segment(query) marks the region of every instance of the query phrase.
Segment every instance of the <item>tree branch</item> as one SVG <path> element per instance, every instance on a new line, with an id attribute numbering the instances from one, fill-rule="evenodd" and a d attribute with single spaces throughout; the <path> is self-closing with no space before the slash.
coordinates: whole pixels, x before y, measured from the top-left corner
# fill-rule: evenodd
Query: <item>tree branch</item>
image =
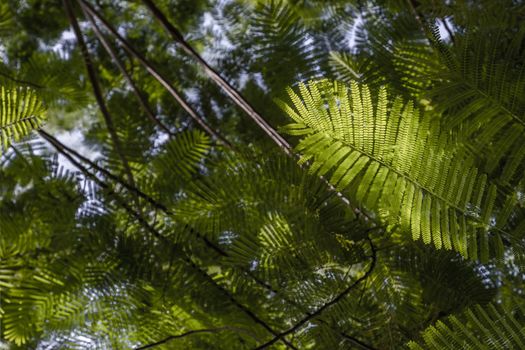
<path id="1" fill-rule="evenodd" d="M 96 175 L 92 173 L 76 159 L 67 152 L 65 150 L 62 144 L 56 139 L 42 130 L 39 130 L 40 135 L 49 142 L 52 146 L 78 169 L 86 176 L 90 178 L 102 188 L 107 191 L 109 195 L 114 197 L 119 204 L 130 214 L 142 224 L 144 224 L 149 228 L 150 225 L 142 218 L 141 214 L 132 209 L 125 200 L 121 199 L 111 185 L 98 178 Z M 161 235 L 157 231 L 150 227 L 150 230 L 156 238 L 167 240 L 166 238 Z"/>
<path id="2" fill-rule="evenodd" d="M 39 129 L 38 132 L 41 136 L 53 145 L 61 154 L 65 155 L 66 151 L 74 156 L 94 169 L 114 181 L 118 184 L 122 186 L 132 193 L 144 199 L 154 207 L 158 209 L 163 211 L 168 214 L 171 214 L 167 208 L 167 207 L 159 203 L 152 198 L 148 195 L 141 191 L 135 186 L 128 183 L 119 177 L 106 170 L 90 160 L 69 147 L 65 145 L 58 140 L 54 137 L 42 129 Z"/>
<path id="3" fill-rule="evenodd" d="M 151 0 L 142 0 L 145 4 L 177 43 L 179 43 L 183 49 L 201 65 L 206 73 L 218 86 L 222 88 L 233 101 L 238 106 L 284 151 L 288 155 L 295 158 L 298 158 L 286 140 L 278 134 L 276 130 L 266 122 L 266 121 L 236 89 L 230 84 L 203 59 L 183 37 L 179 30 L 172 24 L 168 20 L 162 12 L 155 5 Z M 319 178 L 328 186 L 329 190 L 334 192 L 345 204 L 351 208 L 353 212 L 364 217 L 366 221 L 374 222 L 375 220 L 355 206 L 353 206 L 349 200 L 322 176 Z M 78 0 L 84 2 L 84 0 Z"/>
<path id="4" fill-rule="evenodd" d="M 44 86 L 28 81 L 19 79 L 12 76 L 4 72 L 0 71 L 0 76 L 2 76 L 14 82 L 19 83 L 17 84 L 27 85 L 34 88 L 39 89 L 45 88 Z"/>
<path id="5" fill-rule="evenodd" d="M 266 121 L 237 90 L 230 84 L 205 61 L 184 39 L 182 35 L 176 27 L 171 24 L 162 12 L 156 6 L 151 0 L 141 0 L 150 10 L 172 37 L 175 41 L 179 43 L 183 49 L 201 65 L 208 76 L 219 86 L 224 90 L 227 94 L 264 132 L 287 154 L 292 154 L 291 147 L 285 139 L 279 135 L 275 129 L 266 122 Z"/>
<path id="6" fill-rule="evenodd" d="M 219 133 L 211 128 L 201 116 L 197 113 L 174 87 L 174 86 L 165 79 L 145 58 L 145 57 L 132 47 L 118 32 L 114 27 L 110 24 L 89 4 L 83 0 L 78 0 L 78 2 L 84 11 L 85 11 L 98 19 L 107 30 L 121 43 L 123 47 L 139 61 L 145 68 L 172 96 L 199 126 L 210 135 L 221 142 L 229 148 L 234 148 L 229 141 L 228 141 Z"/>
<path id="7" fill-rule="evenodd" d="M 160 75 L 136 50 L 131 47 L 127 41 L 88 4 L 80 0 L 79 0 L 82 7 L 85 11 L 97 17 L 106 28 L 122 43 L 126 50 L 136 57 L 156 79 L 160 81 L 169 90 L 167 84 Z M 285 140 L 272 129 L 274 131 L 269 133 L 271 138 L 280 146 L 285 145 L 284 149 L 287 154 L 291 154 L 290 147 Z M 204 239 L 206 244 L 221 255 L 228 256 L 228 254 L 223 251 L 205 238 L 206 237 L 200 237 Z M 278 292 L 263 281 L 261 281 L 250 273 L 249 271 L 243 271 L 250 275 L 257 283 L 274 292 Z M 214 72 L 212 68 L 185 42 L 186 46 L 185 47 L 190 49 L 204 65 Z M 343 332 L 339 331 L 337 332 L 346 339 L 353 340 L 353 337 Z M 336 191 L 337 195 L 347 204 L 350 205 L 350 202 L 340 193 Z M 215 72 L 216 77 L 220 78 L 229 87 L 234 90 L 226 81 Z M 249 105 L 239 93 L 235 91 L 237 94 L 239 99 L 245 102 L 251 108 Z M 321 179 L 328 184 L 331 190 L 336 190 L 323 178 Z M 331 328 L 334 328 L 324 321 L 321 318 L 319 321 L 327 325 Z M 278 137 L 277 141 L 272 135 L 274 132 Z M 295 303 L 291 304 L 301 309 L 305 310 Z M 248 109 L 247 113 L 256 113 L 252 108 L 252 112 Z M 308 316 L 313 316 L 307 312 L 304 313 Z M 264 128 L 264 125 L 258 124 Z M 284 142 L 279 141 L 279 139 L 283 140 Z M 242 109 L 246 111 L 246 107 Z M 267 125 L 265 121 L 263 123 Z M 263 118 L 259 115 L 261 119 Z"/>
<path id="8" fill-rule="evenodd" d="M 132 90 L 138 101 L 141 107 L 150 120 L 151 120 L 171 137 L 175 137 L 175 134 L 157 118 L 151 109 L 143 94 L 139 90 L 133 80 L 131 76 L 127 71 L 117 54 L 113 49 L 100 30 L 97 25 L 93 17 L 87 12 L 82 8 L 84 14 L 91 24 L 94 32 L 103 46 L 106 51 L 110 56 L 115 64 L 118 68 Z"/>
<path id="9" fill-rule="evenodd" d="M 98 165 L 62 143 L 51 135 L 46 132 L 42 129 L 38 129 L 39 134 L 56 148 L 58 152 L 62 154 L 75 165 L 76 163 L 68 153 L 73 155 L 94 169 L 125 188 L 129 191 L 134 193 L 145 200 L 155 208 L 170 216 L 174 214 L 163 204 L 158 202 L 154 199 L 137 188 L 130 185 L 117 176 L 106 170 L 98 166 Z M 259 278 L 251 271 L 241 268 L 239 268 L 242 273 L 253 280 L 262 287 L 278 295 L 282 300 L 295 307 L 308 316 L 312 315 L 300 305 L 286 297 L 278 290 Z M 189 227 L 190 230 L 197 238 L 202 240 L 206 246 L 221 256 L 225 257 L 229 257 L 230 255 L 193 228 Z M 353 340 L 353 337 L 340 330 L 321 318 L 318 318 L 318 322 L 322 323 L 335 331 L 342 337 L 349 340 Z"/>
<path id="10" fill-rule="evenodd" d="M 370 266 L 364 275 L 355 281 L 349 286 L 334 298 L 319 308 L 317 310 L 301 320 L 292 327 L 280 334 L 271 340 L 259 346 L 254 350 L 261 350 L 266 348 L 285 336 L 294 332 L 308 321 L 320 315 L 326 310 L 340 301 L 354 288 L 369 277 L 375 267 L 377 258 L 375 246 L 370 238 L 368 239 L 372 253 Z M 348 339 L 365 349 L 374 350 L 376 349 L 354 337 Z"/>
<path id="11" fill-rule="evenodd" d="M 93 174 L 69 154 L 65 152 L 62 146 L 59 142 L 55 142 L 56 139 L 47 137 L 47 133 L 43 132 L 40 134 L 53 145 L 57 151 L 65 157 L 84 174 L 95 181 L 102 188 L 108 191 L 109 194 L 114 196 L 119 204 L 146 229 L 156 238 L 166 244 L 173 245 L 173 243 L 152 226 L 143 218 L 141 213 L 134 210 L 127 204 L 125 200 L 120 199 L 116 192 L 112 189 L 110 185 L 106 183 Z M 178 249 L 181 258 L 198 273 L 202 276 L 224 295 L 232 303 L 256 323 L 263 327 L 272 335 L 277 336 L 277 332 L 247 307 L 238 301 L 229 291 L 219 284 L 204 270 L 200 267 L 189 257 L 185 257 L 183 253 Z M 285 339 L 279 339 L 290 348 L 297 350 L 294 346 Z"/>
<path id="12" fill-rule="evenodd" d="M 103 116 L 111 139 L 116 152 L 122 163 L 127 177 L 130 184 L 135 187 L 135 181 L 130 167 L 126 157 L 123 151 L 121 143 L 119 139 L 111 116 L 104 101 L 103 95 L 100 86 L 94 64 L 91 58 L 86 44 L 74 13 L 70 0 L 63 0 L 68 18 L 71 24 L 81 50 L 86 68 L 93 90 L 97 102 L 100 110 Z"/>
<path id="13" fill-rule="evenodd" d="M 417 10 L 417 5 L 418 7 L 419 3 L 417 0 L 406 0 L 408 6 L 414 17 L 418 23 L 422 32 L 426 37 L 427 29 L 424 23 L 424 18 L 422 18 Z"/>
<path id="14" fill-rule="evenodd" d="M 455 40 L 453 32 L 448 24 L 446 17 L 442 18 L 441 19 L 442 24 L 443 22 L 444 27 L 448 34 L 452 44 L 455 44 Z"/>

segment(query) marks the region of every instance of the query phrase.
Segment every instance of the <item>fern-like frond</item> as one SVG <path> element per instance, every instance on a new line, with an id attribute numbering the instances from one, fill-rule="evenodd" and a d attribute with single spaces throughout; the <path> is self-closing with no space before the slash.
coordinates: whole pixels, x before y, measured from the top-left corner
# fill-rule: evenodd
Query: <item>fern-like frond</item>
<path id="1" fill-rule="evenodd" d="M 463 35 L 458 35 L 454 46 L 449 48 L 439 40 L 438 34 L 434 33 L 433 43 L 446 69 L 434 74 L 435 85 L 428 93 L 436 109 L 443 114 L 447 127 L 461 131 L 463 136 L 478 154 L 489 155 L 480 157 L 483 161 L 483 170 L 503 183 L 515 183 L 525 161 L 525 145 L 521 136 L 525 128 L 525 94 L 525 67 L 523 63 L 524 55 L 521 47 L 525 36 L 525 27 L 521 27 L 511 38 L 506 37 L 506 32 L 498 30 L 472 30 Z"/>
<path id="2" fill-rule="evenodd" d="M 441 63 L 431 48 L 417 40 L 413 40 L 400 43 L 393 49 L 393 64 L 396 72 L 399 76 L 402 86 L 409 92 L 412 97 L 417 98 L 423 96 L 432 85 L 433 79 L 441 73 L 443 68 Z"/>
<path id="3" fill-rule="evenodd" d="M 209 151 L 211 144 L 210 138 L 204 133 L 198 130 L 194 130 L 178 134 L 176 138 L 168 143 L 165 151 L 156 162 L 159 167 L 164 167 L 169 172 L 175 175 L 188 179 L 198 170 L 199 163 L 200 163 L 207 152 Z"/>
<path id="4" fill-rule="evenodd" d="M 352 81 L 360 81 L 363 75 L 362 73 L 364 69 L 363 64 L 361 64 L 350 55 L 346 53 L 332 52 L 331 51 L 329 63 L 333 73 L 336 78 L 341 81 L 346 83 L 350 83 Z"/>
<path id="5" fill-rule="evenodd" d="M 45 114 L 45 110 L 40 100 L 34 91 L 28 88 L 12 88 L 0 87 L 0 149 L 7 149 L 13 140 L 17 141 L 28 134 L 31 131 L 40 127 L 44 119 Z"/>
<path id="6" fill-rule="evenodd" d="M 514 309 L 491 303 L 486 305 L 476 305 L 457 316 L 453 315 L 443 321 L 439 321 L 434 325 L 426 329 L 421 335 L 422 340 L 408 342 L 408 347 L 413 350 L 430 349 L 487 349 L 525 349 L 525 323 L 523 319 L 525 312 L 522 301 L 517 303 Z"/>
<path id="7" fill-rule="evenodd" d="M 0 34 L 8 34 L 13 28 L 13 14 L 10 8 L 8 3 L 4 2 L 0 5 Z"/>
<path id="8" fill-rule="evenodd" d="M 295 80 L 309 78 L 313 75 L 318 67 L 319 56 L 316 52 L 317 49 L 313 37 L 309 35 L 296 11 L 284 1 L 279 0 L 266 2 L 260 2 L 254 10 L 253 24 L 252 28 L 256 54 L 260 59 L 258 70 L 261 71 L 266 84 L 278 91 Z"/>
<path id="9" fill-rule="evenodd" d="M 290 89 L 288 91 L 293 104 L 279 103 L 285 111 L 295 122 L 284 129 L 287 133 L 303 136 L 296 149 L 303 154 L 302 161 L 310 161 L 310 171 L 327 177 L 338 190 L 348 190 L 359 203 L 378 213 L 380 217 L 391 229 L 411 235 L 414 240 L 422 239 L 426 244 L 433 243 L 436 248 L 454 249 L 465 257 L 486 261 L 490 255 L 500 255 L 501 239 L 498 228 L 492 221 L 497 191 L 496 186 L 487 182 L 487 176 L 479 172 L 468 155 L 459 151 L 450 135 L 441 131 L 438 121 L 429 113 L 422 113 L 410 103 L 404 103 L 399 97 L 390 102 L 384 87 L 374 100 L 366 84 L 361 86 L 354 82 L 349 90 L 343 83 L 325 81 L 299 85 L 300 95 Z"/>
<path id="10" fill-rule="evenodd" d="M 203 161 L 211 148 L 211 142 L 209 137 L 204 133 L 197 130 L 181 132 L 173 139 L 162 146 L 162 151 L 153 160 L 151 169 L 144 175 L 149 176 L 154 175 L 151 186 L 153 191 L 161 198 L 164 203 L 170 203 L 176 198 L 172 195 L 179 192 L 183 184 L 190 182 L 193 176 L 197 175 L 203 166 Z"/>

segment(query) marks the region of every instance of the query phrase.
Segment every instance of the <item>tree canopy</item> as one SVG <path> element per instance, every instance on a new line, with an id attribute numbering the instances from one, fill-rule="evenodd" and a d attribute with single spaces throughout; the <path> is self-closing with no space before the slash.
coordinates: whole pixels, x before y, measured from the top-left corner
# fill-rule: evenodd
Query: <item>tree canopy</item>
<path id="1" fill-rule="evenodd" d="M 525 137 L 525 3 L 513 0 L 301 0 L 5 0 L 0 2 L 0 349 L 525 349 Z"/>

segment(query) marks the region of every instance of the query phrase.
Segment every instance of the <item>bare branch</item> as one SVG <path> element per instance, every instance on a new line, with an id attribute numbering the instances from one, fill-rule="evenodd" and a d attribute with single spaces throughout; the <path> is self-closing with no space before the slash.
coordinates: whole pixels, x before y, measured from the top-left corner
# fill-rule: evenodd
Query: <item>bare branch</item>
<path id="1" fill-rule="evenodd" d="M 179 43 L 185 52 L 191 56 L 201 65 L 208 76 L 230 96 L 230 98 L 268 135 L 286 154 L 292 154 L 291 147 L 285 139 L 277 133 L 277 131 L 270 125 L 266 121 L 251 105 L 240 93 L 217 72 L 187 43 L 178 29 L 173 26 L 164 15 L 151 0 L 142 0 L 143 2 L 171 35 L 175 41 Z"/>
<path id="2" fill-rule="evenodd" d="M 118 68 L 132 90 L 148 118 L 152 120 L 157 126 L 167 133 L 172 137 L 176 135 L 157 118 L 149 106 L 144 95 L 140 92 L 138 88 L 134 82 L 131 76 L 127 71 L 117 54 L 101 32 L 92 16 L 86 11 L 83 11 L 86 17 L 91 24 L 94 32 L 97 37 L 102 44 L 106 51 L 111 57 L 115 64 Z"/>
<path id="3" fill-rule="evenodd" d="M 228 147 L 233 148 L 230 142 L 228 141 L 219 133 L 211 128 L 206 122 L 197 112 L 182 96 L 175 88 L 172 84 L 167 81 L 145 58 L 145 57 L 132 47 L 118 32 L 114 27 L 110 24 L 89 4 L 83 0 L 77 0 L 82 8 L 82 9 L 98 19 L 102 24 L 122 45 L 128 52 L 136 58 L 157 81 L 166 88 L 166 89 L 198 125 L 205 131 L 214 138 L 218 140 Z"/>
<path id="4" fill-rule="evenodd" d="M 87 72 L 94 92 L 95 97 L 105 121 L 109 134 L 116 152 L 118 155 L 123 165 L 128 180 L 133 187 L 136 187 L 132 172 L 126 157 L 123 151 L 121 143 L 119 139 L 111 116 L 106 106 L 100 86 L 95 68 L 76 18 L 71 4 L 69 0 L 63 0 L 68 18 L 72 26 L 82 53 Z"/>

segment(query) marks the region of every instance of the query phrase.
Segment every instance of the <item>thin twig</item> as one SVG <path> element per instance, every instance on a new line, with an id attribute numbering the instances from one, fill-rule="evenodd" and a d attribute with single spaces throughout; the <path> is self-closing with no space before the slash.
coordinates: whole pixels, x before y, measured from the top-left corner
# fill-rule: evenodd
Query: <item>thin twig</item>
<path id="1" fill-rule="evenodd" d="M 287 155 L 297 159 L 299 156 L 293 153 L 289 144 L 256 112 L 241 94 L 237 91 L 207 64 L 187 42 L 184 42 L 187 49 L 194 53 L 196 59 L 205 67 L 208 74 L 214 74 L 215 80 L 220 86 L 226 89 L 225 84 L 230 87 L 228 91 L 232 92 L 237 98 L 231 96 L 235 103 L 245 110 L 256 122 Z M 161 80 L 162 78 L 142 55 L 135 50 L 92 6 L 83 0 L 78 0 L 80 4 L 85 10 L 90 12 L 94 17 L 98 18 L 101 22 L 121 43 L 128 52 L 136 57 L 151 74 L 168 89 L 168 83 Z M 329 190 L 335 193 L 341 200 L 346 205 L 357 215 L 363 218 L 367 222 L 377 224 L 376 220 L 355 206 L 323 176 L 319 178 L 327 185 Z M 180 37 L 179 31 L 166 21 L 174 31 L 174 36 L 178 38 Z M 235 151 L 231 145 L 227 140 L 222 139 L 225 144 Z M 221 85 L 217 80 L 224 81 Z M 239 104 L 243 104 L 244 108 Z"/>
<path id="2" fill-rule="evenodd" d="M 271 126 L 267 122 L 236 89 L 208 64 L 184 39 L 182 35 L 177 28 L 169 22 L 165 16 L 156 6 L 151 0 L 142 0 L 144 4 L 148 7 L 153 14 L 161 23 L 164 28 L 170 33 L 174 40 L 180 44 L 184 51 L 194 58 L 204 69 L 207 75 L 230 96 L 230 98 L 268 135 L 286 154 L 292 154 L 292 148 L 285 139 Z"/>
<path id="3" fill-rule="evenodd" d="M 145 57 L 132 47 L 118 32 L 114 27 L 110 24 L 89 4 L 83 0 L 78 0 L 78 2 L 82 8 L 82 9 L 98 19 L 102 24 L 122 45 L 129 53 L 133 55 L 158 82 L 166 88 L 166 89 L 172 96 L 199 126 L 210 135 L 221 142 L 226 146 L 230 148 L 234 147 L 218 132 L 212 129 L 207 123 L 187 101 L 182 96 L 168 80 L 144 58 Z"/>
<path id="4" fill-rule="evenodd" d="M 4 72 L 0 71 L 0 76 L 2 76 L 10 80 L 19 84 L 31 86 L 31 87 L 39 89 L 45 88 L 44 86 L 28 81 L 20 79 L 13 77 L 8 74 Z"/>
<path id="5" fill-rule="evenodd" d="M 102 44 L 106 51 L 111 57 L 115 64 L 118 68 L 132 90 L 138 101 L 148 118 L 152 120 L 157 126 L 167 133 L 172 137 L 176 135 L 157 118 L 151 109 L 143 94 L 139 90 L 133 80 L 131 76 L 127 71 L 117 54 L 113 49 L 104 36 L 98 27 L 94 19 L 87 11 L 82 11 L 91 24 L 94 32 L 97 37 Z"/>
<path id="6" fill-rule="evenodd" d="M 446 18 L 442 18 L 441 21 L 443 23 L 444 27 L 447 32 L 448 35 L 450 39 L 452 44 L 455 44 L 455 39 L 452 31 L 448 23 Z"/>
<path id="7" fill-rule="evenodd" d="M 287 330 L 281 333 L 276 337 L 269 341 L 257 347 L 255 350 L 261 350 L 266 348 L 285 336 L 294 332 L 308 321 L 320 315 L 326 310 L 340 301 L 361 282 L 367 279 L 373 271 L 375 267 L 377 258 L 375 247 L 371 239 L 369 237 L 368 239 L 372 253 L 370 266 L 364 275 L 355 281 L 349 286 L 334 298 L 303 319 Z M 365 349 L 374 350 L 374 348 L 358 339 L 354 337 L 351 337 L 352 342 Z"/>
<path id="8" fill-rule="evenodd" d="M 39 134 L 55 148 L 57 152 L 64 156 L 70 163 L 78 169 L 86 176 L 92 179 L 99 186 L 103 189 L 108 192 L 109 195 L 114 197 L 119 204 L 130 214 L 142 224 L 149 226 L 149 224 L 143 219 L 141 214 L 132 209 L 125 200 L 121 199 L 111 185 L 105 182 L 92 173 L 76 159 L 68 153 L 60 142 L 56 139 L 42 130 L 39 130 Z M 151 231 L 157 239 L 167 239 L 161 235 L 152 228 L 151 227 Z"/>
<path id="9" fill-rule="evenodd" d="M 70 0 L 63 0 L 67 15 L 74 32 L 83 57 L 86 68 L 98 106 L 103 116 L 111 139 L 116 152 L 122 163 L 128 180 L 132 186 L 136 187 L 134 178 L 130 167 L 122 147 L 121 143 L 116 131 L 112 118 L 106 105 L 102 93 L 95 68 L 88 49 L 73 10 Z"/>
<path id="10" fill-rule="evenodd" d="M 74 150 L 67 146 L 62 143 L 54 137 L 42 129 L 39 129 L 38 132 L 40 135 L 54 146 L 58 146 L 59 153 L 63 154 L 63 151 L 66 151 L 74 156 L 94 169 L 114 181 L 128 190 L 132 193 L 144 199 L 154 207 L 163 211 L 168 214 L 171 214 L 166 206 L 156 201 L 151 197 L 143 192 L 135 186 L 132 185 L 105 169 L 101 167 L 94 162 L 83 156 Z"/>

